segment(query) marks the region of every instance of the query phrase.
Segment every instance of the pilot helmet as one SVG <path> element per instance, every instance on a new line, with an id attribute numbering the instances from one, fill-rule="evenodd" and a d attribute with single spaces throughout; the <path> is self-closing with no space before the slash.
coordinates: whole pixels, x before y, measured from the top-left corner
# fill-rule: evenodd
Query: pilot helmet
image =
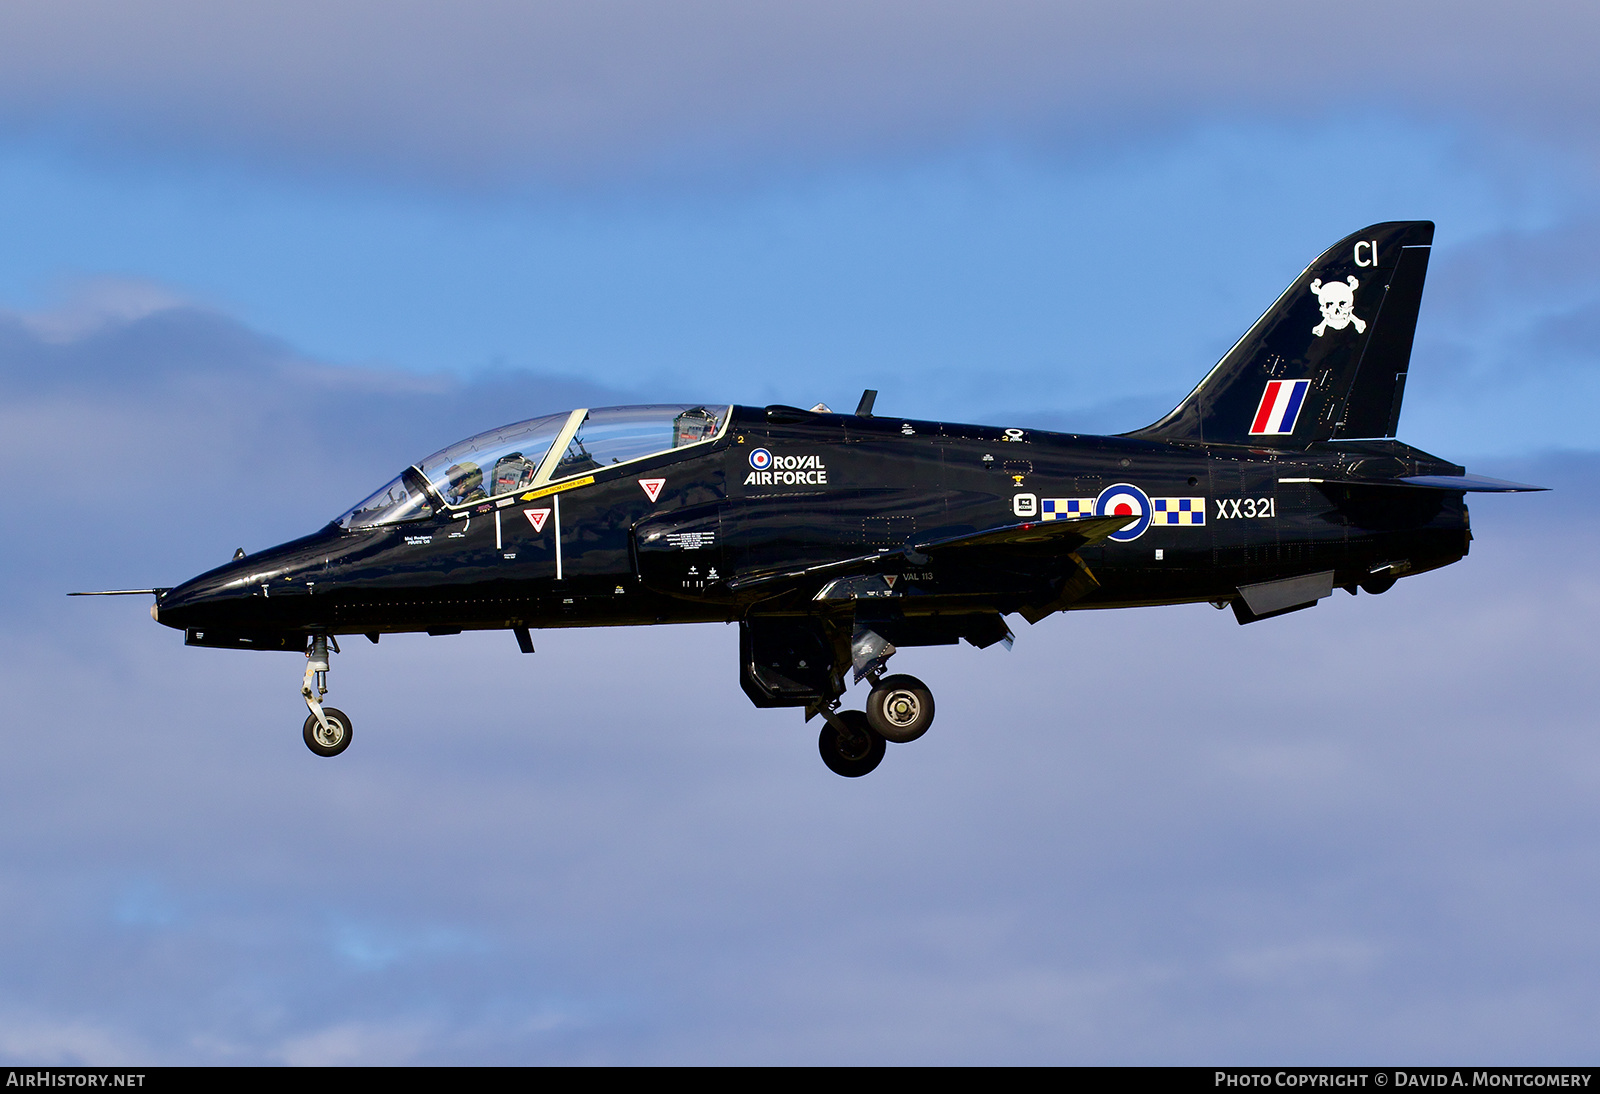
<path id="1" fill-rule="evenodd" d="M 451 466 L 446 473 L 452 490 L 459 496 L 465 496 L 476 490 L 481 488 L 483 477 L 481 468 L 473 462 L 463 462 Z"/>

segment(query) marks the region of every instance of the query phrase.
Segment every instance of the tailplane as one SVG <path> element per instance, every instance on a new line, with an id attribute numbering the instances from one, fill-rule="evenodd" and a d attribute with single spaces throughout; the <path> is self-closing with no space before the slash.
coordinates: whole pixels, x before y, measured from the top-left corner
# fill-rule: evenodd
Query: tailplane
<path id="1" fill-rule="evenodd" d="M 1342 240 L 1315 259 L 1179 406 L 1155 424 L 1128 435 L 1141 439 L 1302 447 L 1319 440 L 1395 436 L 1434 229 L 1432 221 L 1378 223 Z"/>

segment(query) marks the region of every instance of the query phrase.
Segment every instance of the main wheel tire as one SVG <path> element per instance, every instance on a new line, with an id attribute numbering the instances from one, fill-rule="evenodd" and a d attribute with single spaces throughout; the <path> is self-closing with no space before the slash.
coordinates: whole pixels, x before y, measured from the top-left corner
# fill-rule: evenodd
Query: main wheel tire
<path id="1" fill-rule="evenodd" d="M 303 736 L 306 746 L 317 755 L 327 757 L 335 756 L 343 752 L 350 744 L 353 733 L 351 721 L 343 712 L 335 708 L 324 707 L 323 712 L 330 728 L 325 731 L 314 715 L 308 715 L 303 728 Z"/>
<path id="2" fill-rule="evenodd" d="M 884 738 L 872 730 L 864 713 L 857 711 L 841 711 L 836 715 L 853 731 L 849 737 L 842 736 L 830 722 L 824 722 L 819 738 L 819 751 L 826 766 L 841 777 L 854 778 L 868 774 L 878 766 L 884 756 L 886 747 Z"/>
<path id="3" fill-rule="evenodd" d="M 931 691 L 918 679 L 909 675 L 894 675 L 883 679 L 869 694 L 866 704 L 866 718 L 872 729 L 886 740 L 896 743 L 907 743 L 921 737 L 932 724 L 935 710 Z"/>

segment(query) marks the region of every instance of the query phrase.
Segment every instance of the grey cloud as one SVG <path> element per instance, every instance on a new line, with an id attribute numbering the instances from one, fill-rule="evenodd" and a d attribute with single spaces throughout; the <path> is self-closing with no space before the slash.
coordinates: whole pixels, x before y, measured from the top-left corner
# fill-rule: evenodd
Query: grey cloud
<path id="1" fill-rule="evenodd" d="M 164 584 L 210 566 L 236 546 L 255 548 L 314 530 L 420 457 L 482 429 L 576 405 L 604 405 L 642 400 L 584 381 L 505 370 L 461 376 L 424 376 L 378 367 L 347 367 L 317 361 L 220 313 L 147 290 L 112 295 L 157 302 L 131 313 L 102 306 L 31 315 L 0 312 L 0 462 L 19 501 L 32 502 L 89 489 L 95 496 L 96 525 L 115 529 L 114 537 L 56 539 L 63 526 L 37 527 L 31 514 L 14 509 L 2 522 L 15 532 L 12 548 L 34 576 L 52 574 L 51 583 L 0 583 L 0 602 L 12 608 L 77 587 Z M 228 514 L 213 522 L 219 504 Z"/>
<path id="2" fill-rule="evenodd" d="M 1437 247 L 1441 253 L 1429 267 L 1429 307 L 1441 310 L 1452 327 L 1503 317 L 1511 305 L 1522 308 L 1563 311 L 1593 295 L 1598 276 L 1594 257 L 1600 246 L 1600 221 L 1587 204 L 1550 223 L 1529 227 L 1507 226 L 1462 243 L 1442 239 Z"/>
<path id="3" fill-rule="evenodd" d="M 1600 364 L 1600 309 L 1600 298 L 1544 322 L 1531 341 L 1534 350 L 1544 356 L 1580 363 L 1590 369 Z"/>
<path id="4" fill-rule="evenodd" d="M 24 0 L 0 10 L 0 115 L 23 127 L 66 121 L 104 141 L 169 142 L 340 167 L 388 166 L 448 179 L 590 178 L 646 169 L 694 170 L 709 160 L 751 163 L 922 149 L 1007 134 L 1041 136 L 1064 129 L 1116 132 L 1226 108 L 1286 118 L 1330 118 L 1369 108 L 1478 120 L 1591 144 L 1600 87 L 1592 62 L 1600 15 L 1579 0 L 1526 6 L 1500 2 L 1391 4 L 1360 0 L 1332 6 L 1244 0 L 1206 4 L 997 0 L 991 3 L 801 0 L 753 4 L 729 0 L 570 0 L 532 4 L 487 0 L 451 4 L 362 0 L 215 5 L 196 0 L 164 0 L 132 6 L 109 0 Z"/>
<path id="5" fill-rule="evenodd" d="M 1575 372 L 1593 373 L 1600 360 L 1600 284 L 1596 281 L 1593 257 L 1600 245 L 1600 222 L 1581 214 L 1539 228 L 1497 231 L 1459 245 L 1442 247 L 1432 265 L 1412 376 L 1429 386 L 1432 372 L 1464 394 L 1481 387 L 1494 389 L 1572 379 Z"/>

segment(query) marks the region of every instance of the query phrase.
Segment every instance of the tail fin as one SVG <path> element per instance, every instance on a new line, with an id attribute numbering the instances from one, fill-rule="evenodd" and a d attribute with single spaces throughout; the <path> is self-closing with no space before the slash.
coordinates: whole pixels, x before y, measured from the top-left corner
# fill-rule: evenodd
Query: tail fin
<path id="1" fill-rule="evenodd" d="M 1434 228 L 1432 221 L 1378 223 L 1340 241 L 1313 261 L 1180 405 L 1156 423 L 1129 435 L 1142 439 L 1303 446 L 1323 439 L 1395 436 Z"/>

